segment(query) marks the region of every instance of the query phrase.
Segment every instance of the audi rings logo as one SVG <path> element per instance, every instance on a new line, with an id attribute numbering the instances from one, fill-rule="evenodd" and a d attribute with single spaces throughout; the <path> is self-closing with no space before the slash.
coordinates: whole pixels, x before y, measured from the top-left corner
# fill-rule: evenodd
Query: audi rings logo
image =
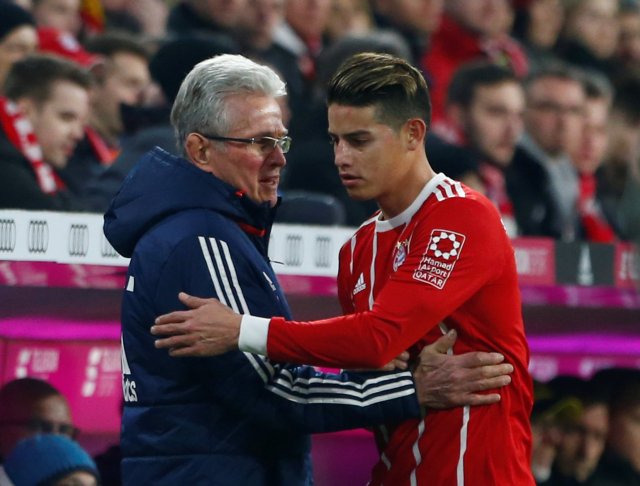
<path id="1" fill-rule="evenodd" d="M 303 240 L 301 235 L 293 235 L 289 234 L 286 239 L 285 256 L 285 264 L 289 266 L 301 266 L 303 259 Z"/>
<path id="2" fill-rule="evenodd" d="M 118 254 L 114 248 L 113 248 L 104 235 L 102 235 L 101 242 L 101 255 L 106 258 L 117 258 Z"/>
<path id="3" fill-rule="evenodd" d="M 49 232 L 48 223 L 43 220 L 30 220 L 28 228 L 28 249 L 29 253 L 45 253 L 48 248 Z"/>
<path id="4" fill-rule="evenodd" d="M 71 224 L 69 231 L 68 244 L 68 252 L 69 256 L 86 256 L 89 248 L 89 230 L 87 224 Z"/>
<path id="5" fill-rule="evenodd" d="M 15 220 L 11 219 L 0 219 L 0 252 L 12 252 L 15 250 L 16 242 L 16 225 Z"/>
<path id="6" fill-rule="evenodd" d="M 315 263 L 316 267 L 323 268 L 328 268 L 331 266 L 332 256 L 332 249 L 331 238 L 328 237 L 318 236 L 315 242 Z"/>

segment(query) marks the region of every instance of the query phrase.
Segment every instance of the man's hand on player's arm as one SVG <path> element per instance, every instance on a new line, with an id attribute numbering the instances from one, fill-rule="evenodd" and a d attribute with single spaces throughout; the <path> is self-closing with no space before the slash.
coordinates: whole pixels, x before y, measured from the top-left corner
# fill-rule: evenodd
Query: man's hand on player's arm
<path id="1" fill-rule="evenodd" d="M 419 401 L 423 406 L 437 409 L 441 409 L 467 405 L 485 405 L 498 402 L 501 396 L 497 393 L 478 393 L 487 390 L 499 388 L 509 384 L 511 380 L 510 374 L 513 370 L 513 366 L 504 362 L 504 356 L 498 353 L 478 352 L 472 352 L 459 355 L 451 355 L 446 352 L 454 345 L 457 334 L 452 330 L 432 344 L 424 348 L 420 355 L 420 360 L 413 373 Z"/>
<path id="2" fill-rule="evenodd" d="M 190 310 L 176 311 L 159 317 L 151 328 L 151 333 L 160 338 L 155 341 L 156 348 L 168 348 L 170 356 L 177 357 L 199 357 L 219 355 L 238 348 L 241 316 L 214 298 L 204 299 L 180 293 L 179 298 Z"/>
<path id="3" fill-rule="evenodd" d="M 234 312 L 214 298 L 205 299 L 192 296 L 185 293 L 179 293 L 179 299 L 190 309 L 185 311 L 177 311 L 158 317 L 151 329 L 151 333 L 159 338 L 155 342 L 156 348 L 169 349 L 170 356 L 179 357 L 201 357 L 218 355 L 238 348 L 239 333 L 242 316 Z M 409 353 L 405 351 L 380 370 L 387 371 L 408 369 Z"/>

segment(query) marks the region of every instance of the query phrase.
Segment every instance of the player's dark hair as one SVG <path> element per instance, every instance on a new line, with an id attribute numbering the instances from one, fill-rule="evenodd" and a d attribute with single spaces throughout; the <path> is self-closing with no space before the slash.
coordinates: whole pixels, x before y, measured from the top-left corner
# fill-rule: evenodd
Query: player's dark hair
<path id="1" fill-rule="evenodd" d="M 431 115 L 431 106 L 428 89 L 424 78 L 420 72 L 403 59 L 387 54 L 361 53 L 351 57 L 344 62 L 329 83 L 327 97 L 328 105 L 335 104 L 360 107 L 375 106 L 377 120 L 397 130 L 409 119 L 420 118 L 429 126 Z"/>

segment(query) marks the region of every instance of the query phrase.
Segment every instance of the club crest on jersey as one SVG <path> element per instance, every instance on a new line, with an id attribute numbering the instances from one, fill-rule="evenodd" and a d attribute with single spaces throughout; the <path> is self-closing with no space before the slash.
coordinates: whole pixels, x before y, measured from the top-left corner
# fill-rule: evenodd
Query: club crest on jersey
<path id="1" fill-rule="evenodd" d="M 430 240 L 418 266 L 414 271 L 413 279 L 429 284 L 439 289 L 443 289 L 454 268 L 456 261 L 459 259 L 466 237 L 462 234 L 442 229 L 434 229 L 431 233 Z"/>
<path id="2" fill-rule="evenodd" d="M 407 257 L 409 240 L 408 239 L 401 242 L 398 242 L 394 251 L 393 266 L 393 270 L 394 272 L 403 264 Z"/>

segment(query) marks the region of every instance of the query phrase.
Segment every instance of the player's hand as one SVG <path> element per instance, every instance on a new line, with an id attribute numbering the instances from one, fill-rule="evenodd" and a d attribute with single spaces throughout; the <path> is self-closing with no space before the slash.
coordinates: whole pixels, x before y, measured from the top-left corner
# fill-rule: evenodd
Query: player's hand
<path id="1" fill-rule="evenodd" d="M 241 316 L 215 299 L 203 299 L 180 292 L 179 298 L 190 310 L 174 312 L 158 317 L 151 329 L 151 334 L 161 337 L 155 341 L 156 348 L 169 349 L 169 354 L 174 357 L 199 357 L 219 355 L 229 351 L 237 349 L 240 328 Z"/>
<path id="2" fill-rule="evenodd" d="M 453 345 L 458 334 L 453 330 L 422 350 L 414 374 L 419 401 L 423 406 L 439 409 L 470 405 L 486 405 L 498 402 L 500 398 L 499 393 L 479 393 L 488 390 L 496 389 L 508 385 L 511 381 L 510 375 L 513 371 L 513 366 L 504 362 L 504 356 L 498 353 L 474 352 L 458 355 L 446 354 Z"/>

